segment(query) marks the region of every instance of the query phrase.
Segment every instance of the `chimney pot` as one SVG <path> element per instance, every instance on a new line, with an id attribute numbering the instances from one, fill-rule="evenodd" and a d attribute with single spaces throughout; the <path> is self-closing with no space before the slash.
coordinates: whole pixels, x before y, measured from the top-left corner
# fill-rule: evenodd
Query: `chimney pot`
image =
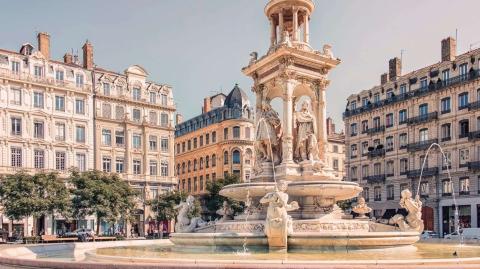
<path id="1" fill-rule="evenodd" d="M 388 73 L 383 73 L 381 76 L 381 85 L 382 85 L 388 82 L 389 78 L 389 77 Z"/>
<path id="2" fill-rule="evenodd" d="M 441 42 L 441 61 L 454 61 L 456 57 L 456 46 L 457 46 L 455 38 L 449 37 L 444 39 Z"/>
<path id="3" fill-rule="evenodd" d="M 37 36 L 38 46 L 39 50 L 42 54 L 47 60 L 50 59 L 50 52 L 49 54 L 50 48 L 50 37 L 48 33 L 44 32 L 40 32 Z"/>
<path id="4" fill-rule="evenodd" d="M 202 113 L 206 113 L 210 111 L 211 111 L 211 105 L 210 98 L 206 97 L 208 98 L 204 98 L 204 104 L 202 109 Z"/>

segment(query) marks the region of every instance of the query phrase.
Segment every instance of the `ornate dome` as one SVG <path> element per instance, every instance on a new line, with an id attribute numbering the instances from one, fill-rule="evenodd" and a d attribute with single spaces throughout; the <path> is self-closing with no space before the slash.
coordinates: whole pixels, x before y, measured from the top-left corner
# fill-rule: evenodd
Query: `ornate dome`
<path id="1" fill-rule="evenodd" d="M 238 84 L 235 84 L 235 86 L 232 90 L 228 95 L 225 100 L 224 106 L 230 108 L 239 107 L 237 108 L 242 108 L 245 106 L 249 106 L 249 100 L 246 94 L 243 90 L 238 87 Z"/>

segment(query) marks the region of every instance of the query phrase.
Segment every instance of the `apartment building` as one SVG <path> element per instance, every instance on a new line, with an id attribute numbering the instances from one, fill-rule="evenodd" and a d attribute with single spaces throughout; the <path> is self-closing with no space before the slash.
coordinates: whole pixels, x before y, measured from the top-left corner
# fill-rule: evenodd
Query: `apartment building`
<path id="1" fill-rule="evenodd" d="M 441 58 L 439 62 L 402 75 L 400 59 L 394 58 L 389 61 L 389 72 L 381 75 L 381 84 L 349 96 L 344 118 L 346 129 L 346 167 L 348 180 L 359 182 L 364 189 L 363 195 L 373 209 L 373 216 L 377 218 L 389 218 L 399 211 L 400 192 L 407 187 L 424 202 L 422 211 L 426 229 L 438 231 L 442 234 L 450 233 L 454 226 L 455 200 L 459 210 L 459 223 L 461 227 L 480 227 L 480 75 L 479 71 L 480 49 L 472 50 L 460 55 L 456 55 L 456 40 L 450 37 L 441 41 Z M 444 154 L 434 145 L 428 154 L 428 150 L 434 143 L 439 144 Z M 448 175 L 448 170 L 451 175 L 451 181 Z M 423 175 L 421 169 L 424 164 Z"/>
<path id="2" fill-rule="evenodd" d="M 62 62 L 50 58 L 50 36 L 46 33 L 38 33 L 38 48 L 28 43 L 23 44 L 18 52 L 0 49 L 0 123 L 0 175 L 11 174 L 21 170 L 32 173 L 39 171 L 58 171 L 62 177 L 67 176 L 68 167 L 76 167 L 82 171 L 94 168 L 94 155 L 93 144 L 94 140 L 92 79 L 91 72 L 70 53 L 66 53 Z M 35 220 L 31 218 L 27 221 L 11 221 L 2 215 L 2 228 L 6 230 L 20 234 L 60 229 L 65 224 L 63 220 L 57 219 L 53 222 L 49 216 Z M 91 224 L 91 219 L 87 219 L 82 225 L 86 226 Z"/>
<path id="3" fill-rule="evenodd" d="M 327 131 L 327 141 L 328 143 L 326 149 L 326 161 L 330 167 L 334 170 L 333 172 L 338 179 L 342 179 L 346 176 L 345 167 L 345 136 L 342 130 L 339 134 L 335 129 L 335 125 L 329 116 L 326 121 Z"/>
<path id="4" fill-rule="evenodd" d="M 227 96 L 221 93 L 204 99 L 202 114 L 186 121 L 177 123 L 175 134 L 175 152 L 176 172 L 178 179 L 178 189 L 196 195 L 206 194 L 206 186 L 207 182 L 222 178 L 227 174 L 236 174 L 244 181 L 249 181 L 252 172 L 254 161 L 254 153 L 253 149 L 254 139 L 254 132 L 252 108 L 245 92 L 236 85 Z"/>

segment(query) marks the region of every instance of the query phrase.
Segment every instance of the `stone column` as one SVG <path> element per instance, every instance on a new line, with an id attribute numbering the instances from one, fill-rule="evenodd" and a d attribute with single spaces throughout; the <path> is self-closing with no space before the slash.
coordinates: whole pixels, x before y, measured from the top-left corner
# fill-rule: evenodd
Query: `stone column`
<path id="1" fill-rule="evenodd" d="M 283 100 L 283 113 L 284 111 L 283 120 L 283 146 L 282 144 L 283 150 L 283 163 L 292 163 L 293 161 L 293 101 L 293 92 L 295 85 L 295 80 L 291 79 L 285 80 L 285 90 Z"/>
<path id="2" fill-rule="evenodd" d="M 274 18 L 272 18 L 274 17 L 270 18 L 271 30 L 271 47 L 272 47 L 276 44 L 277 40 L 277 38 L 276 27 Z"/>
<path id="3" fill-rule="evenodd" d="M 293 38 L 292 36 L 293 41 L 297 41 L 298 39 L 298 8 L 294 7 L 293 10 Z"/>
<path id="4" fill-rule="evenodd" d="M 304 41 L 305 43 L 309 43 L 309 15 L 307 11 L 304 16 Z"/>
<path id="5" fill-rule="evenodd" d="M 318 88 L 319 94 L 318 98 L 319 98 L 317 105 L 317 109 L 318 113 L 317 118 L 317 127 L 319 146 L 319 156 L 321 160 L 325 161 L 325 153 L 327 142 L 326 118 L 326 93 L 325 88 L 323 85 L 319 85 Z"/>
<path id="6" fill-rule="evenodd" d="M 284 23 L 283 10 L 281 10 L 279 14 L 279 30 L 280 38 L 280 42 L 282 42 L 284 37 L 283 34 L 284 36 Z"/>

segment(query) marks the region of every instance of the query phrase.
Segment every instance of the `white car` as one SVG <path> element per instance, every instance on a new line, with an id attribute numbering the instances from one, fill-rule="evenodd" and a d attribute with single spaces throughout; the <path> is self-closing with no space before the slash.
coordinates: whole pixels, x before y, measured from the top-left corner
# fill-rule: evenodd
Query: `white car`
<path id="1" fill-rule="evenodd" d="M 437 233 L 433 231 L 432 231 L 427 230 L 423 231 L 421 235 L 421 239 L 438 238 L 438 234 Z"/>
<path id="2" fill-rule="evenodd" d="M 65 233 L 65 236 L 80 236 L 85 235 L 87 237 L 93 237 L 94 235 L 94 233 L 92 229 L 82 228 L 78 229 L 77 229 L 72 232 L 69 232 Z"/>

